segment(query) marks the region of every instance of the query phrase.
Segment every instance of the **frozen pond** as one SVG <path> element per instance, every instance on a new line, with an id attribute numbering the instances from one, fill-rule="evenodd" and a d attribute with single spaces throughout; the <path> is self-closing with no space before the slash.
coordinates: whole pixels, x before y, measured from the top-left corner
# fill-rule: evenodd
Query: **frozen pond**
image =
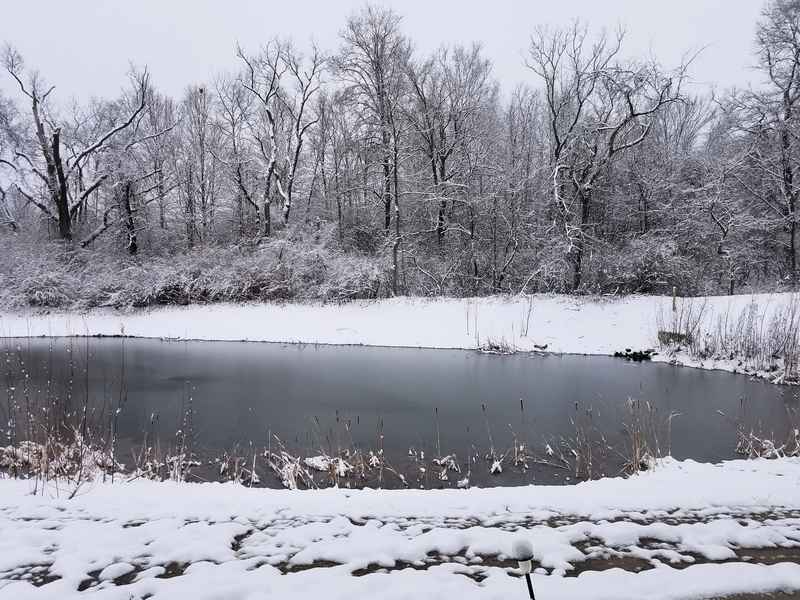
<path id="1" fill-rule="evenodd" d="M 497 356 L 463 351 L 216 342 L 169 342 L 141 339 L 57 339 L 4 339 L 2 420 L 15 411 L 17 438 L 24 437 L 24 406 L 53 406 L 73 417 L 87 404 L 96 429 L 109 428 L 115 410 L 119 460 L 129 465 L 131 452 L 146 438 L 166 448 L 176 445 L 176 432 L 188 432 L 192 452 L 206 462 L 225 453 L 258 459 L 257 471 L 265 485 L 279 485 L 263 459 L 264 450 L 275 451 L 281 442 L 291 455 L 304 456 L 382 452 L 386 462 L 413 486 L 452 486 L 469 471 L 472 485 L 575 481 L 574 449 L 591 448 L 592 475 L 617 474 L 630 454 L 630 429 L 638 419 L 651 434 L 650 445 L 679 458 L 713 461 L 735 457 L 738 425 L 780 438 L 788 432 L 787 412 L 798 409 L 797 389 L 756 382 L 743 376 L 601 357 L 530 355 Z M 431 460 L 449 454 L 455 455 L 462 473 L 451 471 L 445 481 Z M 627 408 L 628 398 L 650 402 L 635 415 Z M 496 459 L 501 457 L 502 474 L 490 475 L 492 448 Z M 525 449 L 527 469 L 512 462 L 521 445 Z M 215 479 L 215 467 L 198 468 L 198 477 Z M 385 476 L 383 486 L 401 486 L 401 479 Z M 352 485 L 375 484 L 373 473 Z M 0 434 L 0 443 L 8 443 L 9 430 Z"/>

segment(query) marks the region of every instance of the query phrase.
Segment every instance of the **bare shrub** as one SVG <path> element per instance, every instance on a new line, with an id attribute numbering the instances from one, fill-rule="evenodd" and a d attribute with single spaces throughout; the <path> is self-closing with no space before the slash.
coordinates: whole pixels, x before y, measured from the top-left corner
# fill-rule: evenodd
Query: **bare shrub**
<path id="1" fill-rule="evenodd" d="M 707 313 L 705 301 L 697 307 L 696 302 L 690 299 L 677 301 L 678 310 L 673 311 L 670 319 L 660 315 L 658 337 L 661 347 L 673 352 L 684 349 L 693 357 L 699 360 L 718 360 L 735 361 L 740 370 L 765 374 L 776 383 L 797 382 L 800 375 L 800 295 L 794 294 L 787 303 L 772 307 L 760 305 L 754 300 L 738 312 L 732 312 L 730 308 L 712 318 Z"/>
<path id="2" fill-rule="evenodd" d="M 708 308 L 708 303 L 706 299 L 685 298 L 677 298 L 673 297 L 671 309 L 667 311 L 662 307 L 657 316 L 658 338 L 660 344 L 664 347 L 678 345 L 691 348 L 697 343 Z"/>

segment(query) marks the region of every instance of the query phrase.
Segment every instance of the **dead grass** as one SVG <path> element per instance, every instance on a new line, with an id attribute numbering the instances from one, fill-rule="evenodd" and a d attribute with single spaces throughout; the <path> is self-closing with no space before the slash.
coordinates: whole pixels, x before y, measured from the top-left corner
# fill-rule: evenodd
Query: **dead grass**
<path id="1" fill-rule="evenodd" d="M 658 318 L 658 339 L 662 349 L 674 355 L 684 352 L 700 361 L 728 361 L 734 363 L 738 370 L 760 374 L 777 383 L 797 383 L 800 379 L 800 295 L 794 294 L 786 304 L 774 306 L 753 301 L 737 312 L 730 308 L 718 314 L 711 314 L 706 300 L 688 298 L 675 300 L 671 310 L 661 312 Z"/>

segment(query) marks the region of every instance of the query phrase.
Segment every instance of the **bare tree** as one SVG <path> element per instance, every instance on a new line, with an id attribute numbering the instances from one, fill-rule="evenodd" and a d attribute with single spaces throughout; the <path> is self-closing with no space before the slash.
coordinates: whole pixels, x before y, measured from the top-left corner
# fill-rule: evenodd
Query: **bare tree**
<path id="1" fill-rule="evenodd" d="M 18 123 L 16 121 L 16 108 L 0 93 L 0 176 L 5 170 L 9 170 L 12 174 L 16 172 L 17 168 L 14 161 L 14 148 L 19 145 Z M 9 205 L 10 200 L 7 187 L 5 183 L 6 178 L 0 178 L 0 225 L 7 225 L 13 232 L 18 230 L 17 223 Z"/>
<path id="2" fill-rule="evenodd" d="M 437 240 L 442 243 L 445 232 L 449 184 L 457 172 L 448 165 L 452 156 L 465 145 L 466 139 L 475 134 L 474 122 L 477 114 L 484 109 L 486 101 L 494 92 L 496 85 L 490 78 L 491 68 L 490 62 L 482 56 L 481 45 L 475 44 L 469 48 L 457 47 L 451 49 L 443 48 L 425 62 L 409 65 L 408 74 L 413 94 L 413 104 L 408 117 L 420 139 L 422 148 L 430 165 L 434 196 L 438 205 L 436 216 L 436 228 Z"/>
<path id="3" fill-rule="evenodd" d="M 314 45 L 311 55 L 306 59 L 290 45 L 285 45 L 282 49 L 282 59 L 289 82 L 285 87 L 280 89 L 278 96 L 285 107 L 289 118 L 290 133 L 286 137 L 285 162 L 284 178 L 276 178 L 277 188 L 283 202 L 282 216 L 284 224 L 288 223 L 291 209 L 296 178 L 305 140 L 309 131 L 319 120 L 319 115 L 311 114 L 311 100 L 321 87 L 320 78 L 325 62 L 319 50 Z"/>
<path id="4" fill-rule="evenodd" d="M 263 48 L 259 55 L 248 57 L 241 48 L 237 48 L 237 54 L 247 67 L 241 83 L 259 100 L 260 110 L 250 127 L 254 139 L 264 164 L 264 176 L 262 201 L 263 211 L 263 235 L 271 236 L 271 196 L 272 182 L 276 175 L 278 156 L 277 123 L 280 100 L 279 96 L 281 79 L 286 69 L 282 59 L 282 44 L 274 39 Z"/>
<path id="5" fill-rule="evenodd" d="M 156 180 L 156 202 L 158 206 L 158 217 L 159 227 L 163 230 L 167 229 L 167 207 L 168 203 L 167 190 L 174 187 L 174 181 L 175 173 L 169 169 L 169 157 L 177 141 L 174 131 L 177 125 L 177 113 L 174 101 L 170 98 L 158 93 L 154 89 L 148 92 L 149 101 L 146 115 L 141 126 L 141 130 L 144 136 L 141 142 L 141 146 Z"/>
<path id="6" fill-rule="evenodd" d="M 181 183 L 179 191 L 183 207 L 187 244 L 191 249 L 198 241 L 203 241 L 213 230 L 219 183 L 219 166 L 214 154 L 220 145 L 219 130 L 215 125 L 215 114 L 216 100 L 205 85 L 188 87 L 181 107 L 180 130 L 180 147 L 178 152 L 176 169 Z"/>
<path id="7" fill-rule="evenodd" d="M 653 59 L 628 59 L 621 30 L 595 36 L 579 23 L 562 30 L 537 29 L 526 51 L 532 82 L 502 92 L 480 44 L 444 47 L 431 53 L 418 53 L 403 32 L 401 17 L 390 9 L 368 5 L 346 19 L 334 54 L 275 38 L 251 54 L 237 47 L 238 71 L 215 78 L 210 86 L 194 85 L 174 99 L 158 91 L 141 72 L 119 97 L 57 103 L 54 91 L 9 48 L 2 56 L 16 99 L 0 98 L 0 232 L 4 245 L 54 237 L 111 254 L 147 256 L 175 250 L 177 240 L 190 248 L 235 246 L 237 257 L 263 242 L 256 261 L 227 270 L 234 277 L 278 265 L 266 286 L 257 276 L 245 296 L 302 293 L 304 297 L 361 297 L 384 293 L 480 295 L 518 291 L 664 292 L 676 287 L 684 294 L 731 292 L 798 282 L 800 161 L 800 0 L 768 0 L 757 27 L 756 48 L 766 85 L 719 95 L 684 96 L 685 64 L 669 72 Z M 70 256 L 73 243 L 58 247 Z"/>
<path id="8" fill-rule="evenodd" d="M 4 53 L 4 67 L 18 85 L 21 92 L 29 101 L 38 149 L 38 156 L 19 151 L 16 158 L 45 185 L 48 195 L 47 200 L 42 201 L 20 187 L 20 192 L 46 215 L 57 223 L 60 238 L 68 241 L 73 239 L 73 221 L 77 212 L 87 197 L 101 186 L 108 177 L 108 173 L 101 170 L 76 198 L 71 190 L 71 182 L 82 166 L 104 151 L 110 141 L 137 122 L 146 107 L 146 93 L 149 78 L 147 71 L 134 75 L 139 96 L 137 105 L 128 115 L 113 123 L 111 127 L 93 141 L 74 151 L 72 156 L 63 156 L 62 127 L 48 114 L 47 101 L 55 87 L 46 85 L 36 71 L 26 75 L 23 60 L 17 51 L 7 46 Z"/>
<path id="9" fill-rule="evenodd" d="M 595 185 L 619 156 L 641 144 L 650 133 L 654 116 L 664 107 L 681 99 L 681 86 L 685 70 L 683 66 L 672 75 L 666 74 L 655 64 L 624 64 L 619 57 L 625 33 L 619 30 L 613 38 L 603 33 L 595 42 L 590 39 L 586 27 L 576 23 L 571 29 L 553 31 L 541 29 L 531 38 L 528 65 L 541 79 L 545 86 L 544 97 L 549 122 L 554 206 L 573 268 L 572 289 L 580 289 L 584 254 L 590 232 L 590 215 Z"/>
<path id="10" fill-rule="evenodd" d="M 406 66 L 411 52 L 410 44 L 400 30 L 400 17 L 389 9 L 369 5 L 361 11 L 349 17 L 341 36 L 343 44 L 335 60 L 336 72 L 347 85 L 353 103 L 364 115 L 364 123 L 375 137 L 371 143 L 379 149 L 382 174 L 382 181 L 379 195 L 384 211 L 384 227 L 387 235 L 391 226 L 393 142 L 391 138 L 392 132 L 396 128 L 391 120 L 400 113 L 395 108 L 400 101 L 405 83 Z"/>
<path id="11" fill-rule="evenodd" d="M 106 193 L 102 199 L 96 198 L 95 227 L 80 242 L 81 247 L 87 247 L 110 229 L 119 233 L 128 254 L 135 255 L 139 252 L 139 233 L 148 227 L 147 210 L 150 204 L 157 203 L 159 210 L 159 222 L 163 227 L 165 198 L 176 183 L 166 184 L 171 178 L 165 175 L 167 153 L 172 141 L 170 136 L 177 124 L 171 121 L 172 112 L 162 106 L 159 118 L 143 118 L 133 127 L 116 138 L 105 160 Z M 139 101 L 139 89 L 135 87 L 118 103 L 117 111 L 128 114 Z M 148 88 L 148 94 L 156 98 L 155 107 L 159 105 L 158 95 L 154 89 Z"/>
<path id="12" fill-rule="evenodd" d="M 248 214 L 254 214 L 257 227 L 260 231 L 260 207 L 257 201 L 257 189 L 254 167 L 255 158 L 247 141 L 247 126 L 252 114 L 254 96 L 241 83 L 238 77 L 222 77 L 217 80 L 216 87 L 220 110 L 220 117 L 217 124 L 225 144 L 224 157 L 216 156 L 217 160 L 225 165 L 230 180 L 235 191 L 239 233 L 240 238 L 244 236 Z"/>
<path id="13" fill-rule="evenodd" d="M 798 109 L 800 105 L 800 2 L 796 0 L 771 0 L 764 9 L 757 27 L 756 45 L 760 61 L 759 67 L 766 76 L 768 86 L 765 92 L 751 92 L 732 104 L 747 114 L 742 121 L 751 135 L 764 141 L 752 146 L 752 157 L 768 184 L 765 188 L 748 187 L 755 197 L 761 201 L 770 212 L 777 215 L 788 238 L 786 249 L 791 280 L 796 286 L 798 275 L 798 208 L 800 157 L 798 145 Z"/>

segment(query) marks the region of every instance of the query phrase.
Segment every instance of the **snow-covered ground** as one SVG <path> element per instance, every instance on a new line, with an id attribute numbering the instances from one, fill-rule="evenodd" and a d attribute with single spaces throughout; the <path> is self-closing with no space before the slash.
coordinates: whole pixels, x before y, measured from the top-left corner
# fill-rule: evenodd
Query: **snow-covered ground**
<path id="1" fill-rule="evenodd" d="M 286 342 L 412 347 L 474 349 L 490 342 L 505 343 L 519 350 L 531 350 L 546 345 L 549 352 L 609 355 L 626 348 L 639 350 L 656 346 L 659 324 L 671 318 L 672 298 L 655 296 L 581 297 L 554 295 L 449 299 L 402 298 L 334 304 L 203 305 L 146 310 L 127 313 L 100 310 L 84 314 L 66 313 L 0 313 L 0 337 L 98 335 L 124 335 L 138 337 L 207 340 Z M 770 312 L 787 304 L 792 294 L 760 294 L 701 298 L 680 301 L 706 307 L 703 318 L 712 329 L 719 315 L 738 315 L 754 300 L 762 311 Z"/>
<path id="2" fill-rule="evenodd" d="M 472 349 L 500 346 L 516 350 L 609 356 L 619 351 L 658 348 L 657 331 L 663 327 L 669 328 L 675 316 L 671 296 L 584 297 L 549 295 L 452 299 L 399 298 L 341 304 L 299 303 L 292 304 L 204 305 L 160 308 L 129 312 L 98 310 L 83 314 L 54 312 L 0 313 L 0 337 L 81 336 L 122 336 L 194 340 L 246 341 L 408 347 Z M 791 293 L 678 298 L 679 315 L 700 316 L 700 333 L 715 332 L 722 323 L 734 323 L 752 303 L 756 303 L 762 330 L 768 330 L 773 314 L 786 308 L 796 297 Z M 685 351 L 657 354 L 654 360 L 702 368 L 746 373 L 771 379 L 777 375 L 728 357 L 697 359 Z"/>
<path id="3" fill-rule="evenodd" d="M 800 459 L 737 461 L 714 465 L 666 460 L 651 472 L 628 479 L 609 479 L 568 486 L 429 491 L 328 490 L 305 492 L 248 489 L 231 484 L 115 483 L 86 484 L 74 499 L 67 499 L 70 490 L 51 486 L 35 495 L 31 481 L 0 480 L 0 596 L 3 600 L 91 598 L 106 599 L 171 599 L 414 598 L 506 599 L 527 597 L 508 556 L 515 542 L 524 538 L 533 543 L 535 564 L 534 585 L 538 599 L 671 599 L 710 598 L 738 592 L 765 592 L 800 589 Z"/>

